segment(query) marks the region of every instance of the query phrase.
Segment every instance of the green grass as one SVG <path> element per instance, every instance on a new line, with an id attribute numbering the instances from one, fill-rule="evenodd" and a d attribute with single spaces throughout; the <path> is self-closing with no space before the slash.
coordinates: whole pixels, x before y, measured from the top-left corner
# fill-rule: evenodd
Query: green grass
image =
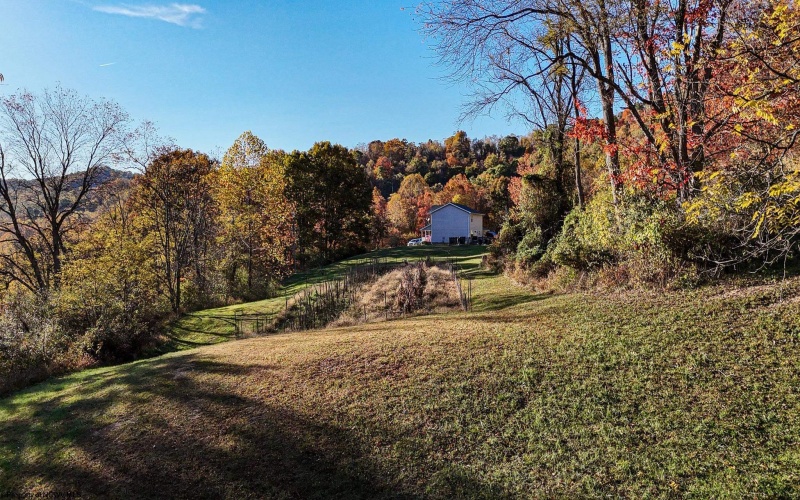
<path id="1" fill-rule="evenodd" d="M 487 247 L 477 246 L 455 246 L 429 245 L 414 247 L 402 247 L 380 250 L 357 256 L 325 266 L 298 273 L 288 278 L 274 298 L 200 311 L 187 314 L 167 325 L 166 330 L 167 342 L 161 346 L 157 352 L 162 353 L 185 350 L 235 339 L 235 330 L 233 318 L 235 313 L 273 315 L 285 308 L 286 299 L 314 284 L 341 279 L 346 273 L 348 268 L 376 258 L 390 262 L 422 259 L 426 257 L 449 258 L 467 270 L 474 270 L 480 263 L 480 257 L 485 251 Z"/>
<path id="2" fill-rule="evenodd" d="M 537 295 L 516 287 L 505 278 L 477 270 L 478 256 L 463 256 L 464 264 L 475 279 L 474 311 L 416 317 L 349 327 L 228 342 L 115 367 L 92 370 L 55 379 L 0 400 L 0 496 L 78 493 L 88 497 L 367 498 L 504 498 L 561 497 L 696 498 L 795 497 L 800 496 L 800 280 L 744 287 L 726 285 L 662 294 L 628 293 Z"/>

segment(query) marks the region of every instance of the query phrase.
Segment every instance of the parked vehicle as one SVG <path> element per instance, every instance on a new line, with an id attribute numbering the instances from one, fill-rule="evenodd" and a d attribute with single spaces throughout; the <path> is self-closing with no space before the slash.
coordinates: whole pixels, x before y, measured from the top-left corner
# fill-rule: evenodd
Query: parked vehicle
<path id="1" fill-rule="evenodd" d="M 408 241 L 407 246 L 419 246 L 423 244 L 423 239 L 421 238 L 416 238 Z"/>

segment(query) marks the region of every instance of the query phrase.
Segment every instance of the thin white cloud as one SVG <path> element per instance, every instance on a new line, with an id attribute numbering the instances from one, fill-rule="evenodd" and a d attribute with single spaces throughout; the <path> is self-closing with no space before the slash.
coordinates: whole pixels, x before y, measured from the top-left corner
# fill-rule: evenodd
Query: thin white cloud
<path id="1" fill-rule="evenodd" d="M 123 15 L 131 17 L 155 19 L 185 27 L 200 28 L 202 21 L 202 15 L 206 13 L 206 9 L 199 5 L 191 4 L 172 3 L 167 5 L 130 5 L 126 4 L 116 5 L 103 5 L 93 7 L 93 10 L 109 14 Z"/>
<path id="2" fill-rule="evenodd" d="M 105 67 L 110 66 L 116 64 L 116 62 L 113 62 L 109 63 L 104 63 L 99 65 L 99 67 Z"/>

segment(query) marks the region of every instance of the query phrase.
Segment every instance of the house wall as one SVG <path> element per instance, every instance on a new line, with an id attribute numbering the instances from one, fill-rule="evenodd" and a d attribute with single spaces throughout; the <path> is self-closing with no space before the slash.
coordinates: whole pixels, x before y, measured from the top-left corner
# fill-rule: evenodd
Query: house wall
<path id="1" fill-rule="evenodd" d="M 483 214 L 470 214 L 470 235 L 483 236 Z"/>
<path id="2" fill-rule="evenodd" d="M 432 228 L 431 243 L 448 243 L 450 237 L 466 237 L 470 236 L 470 214 L 454 206 L 445 206 L 431 214 L 431 222 Z"/>

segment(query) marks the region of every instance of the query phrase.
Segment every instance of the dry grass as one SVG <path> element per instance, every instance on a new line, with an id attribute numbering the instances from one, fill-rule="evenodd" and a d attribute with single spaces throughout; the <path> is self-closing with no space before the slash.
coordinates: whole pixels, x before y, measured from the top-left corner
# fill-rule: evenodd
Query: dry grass
<path id="1" fill-rule="evenodd" d="M 363 285 L 358 289 L 356 302 L 341 314 L 330 326 L 352 326 L 360 323 L 392 319 L 402 316 L 438 313 L 460 309 L 459 297 L 450 271 L 435 265 L 416 264 L 399 268 L 383 275 L 371 283 Z M 403 293 L 415 296 L 418 300 L 414 307 L 407 307 L 408 297 Z M 424 276 L 420 282 L 420 275 Z"/>

